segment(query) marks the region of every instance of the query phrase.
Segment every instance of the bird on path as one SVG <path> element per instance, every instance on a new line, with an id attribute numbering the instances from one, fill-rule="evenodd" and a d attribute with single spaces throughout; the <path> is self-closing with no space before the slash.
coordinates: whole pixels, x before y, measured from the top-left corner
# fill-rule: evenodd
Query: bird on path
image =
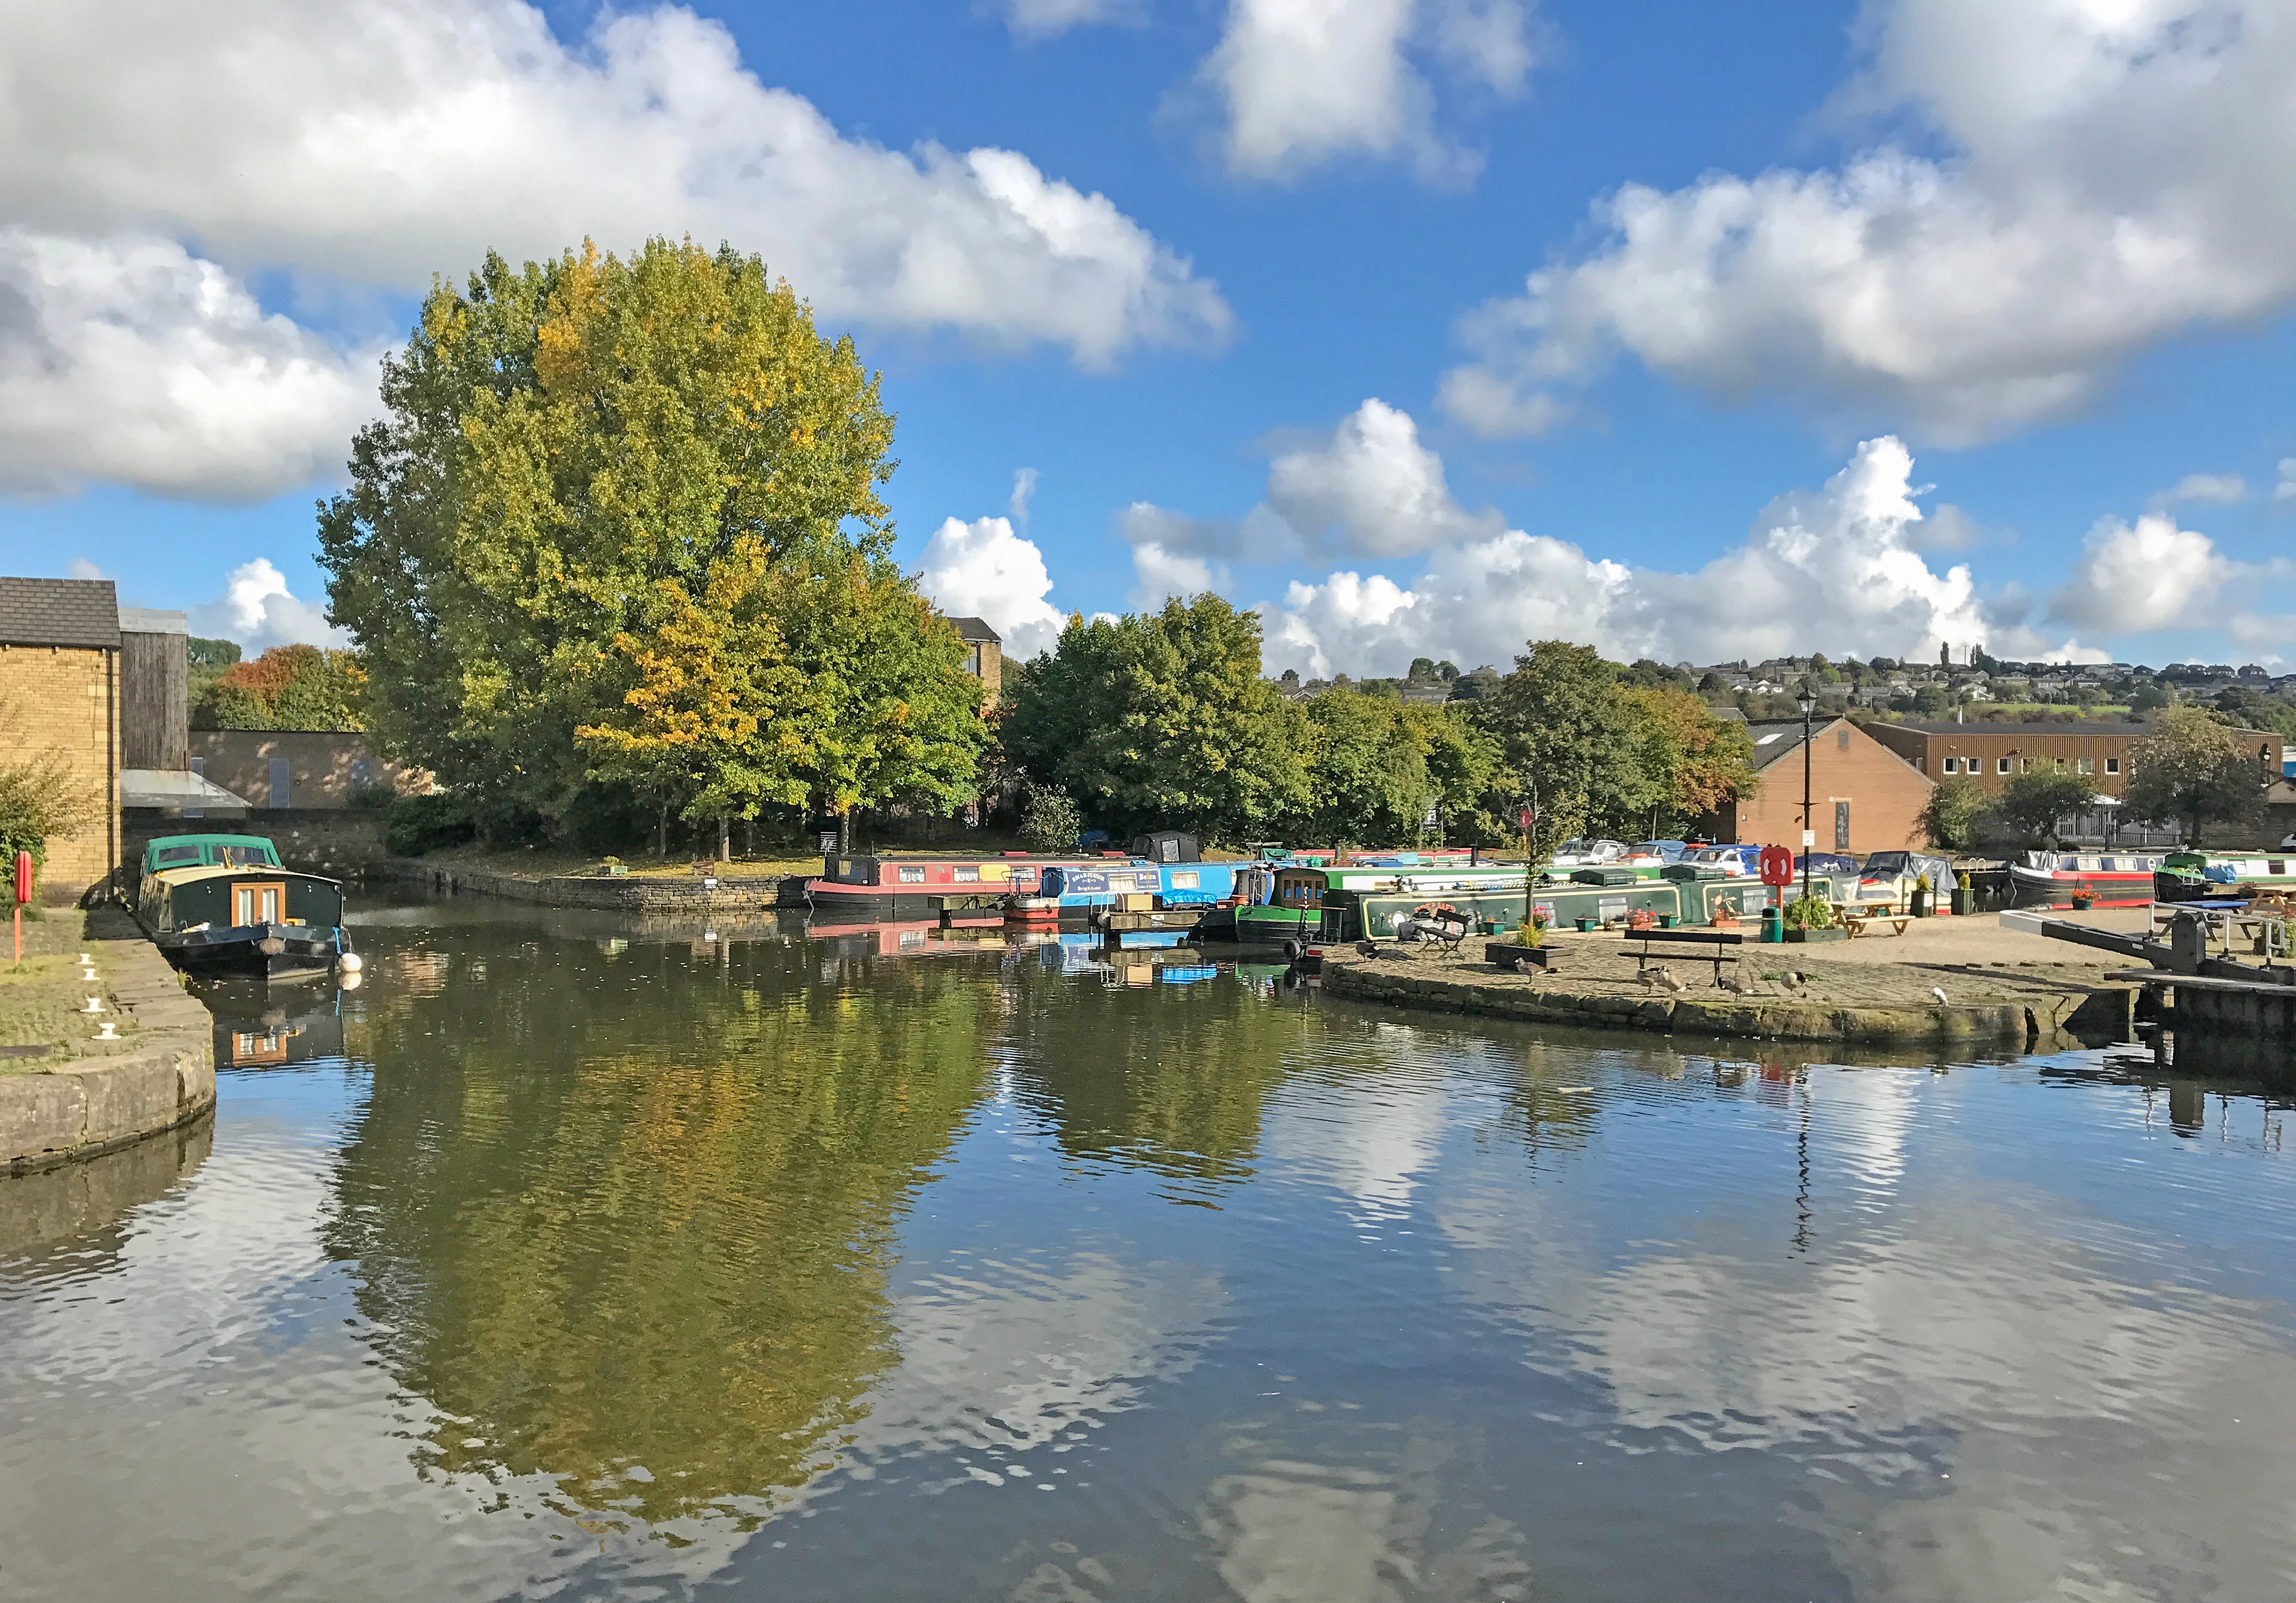
<path id="1" fill-rule="evenodd" d="M 1718 986 L 1734 994 L 1751 995 L 1755 994 L 1754 987 L 1733 976 L 1724 976 L 1718 980 Z"/>
<path id="2" fill-rule="evenodd" d="M 1781 977 L 1781 983 L 1790 991 L 1798 991 L 1806 981 L 1808 977 L 1797 971 L 1788 971 Z"/>
<path id="3" fill-rule="evenodd" d="M 1662 988 L 1670 993 L 1679 993 L 1685 989 L 1684 984 L 1662 965 L 1637 970 L 1636 978 L 1648 988 Z"/>
<path id="4" fill-rule="evenodd" d="M 1939 1005 L 1946 1005 L 1948 1002 L 1948 996 L 1941 987 L 1932 986 L 1930 992 L 1931 997 Z"/>
<path id="5" fill-rule="evenodd" d="M 1379 950 L 1375 944 L 1367 940 L 1357 942 L 1354 948 L 1358 954 L 1366 959 L 1376 959 Z"/>

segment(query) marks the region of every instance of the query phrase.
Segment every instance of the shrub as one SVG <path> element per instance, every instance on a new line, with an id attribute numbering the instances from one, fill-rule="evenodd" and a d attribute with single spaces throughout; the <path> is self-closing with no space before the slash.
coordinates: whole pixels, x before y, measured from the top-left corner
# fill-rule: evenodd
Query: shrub
<path id="1" fill-rule="evenodd" d="M 387 848 L 395 855 L 417 856 L 451 846 L 466 844 L 478 838 L 479 824 L 458 797 L 443 793 L 398 797 L 390 806 L 386 832 Z"/>
<path id="2" fill-rule="evenodd" d="M 1034 851 L 1047 855 L 1075 851 L 1083 828 L 1078 806 L 1063 787 L 1047 786 L 1033 789 L 1025 809 L 1020 832 L 1024 842 Z"/>
<path id="3" fill-rule="evenodd" d="M 1823 898 L 1812 896 L 1796 897 L 1786 904 L 1784 912 L 1784 920 L 1787 927 L 1798 929 L 1831 928 L 1835 923 L 1833 905 Z"/>

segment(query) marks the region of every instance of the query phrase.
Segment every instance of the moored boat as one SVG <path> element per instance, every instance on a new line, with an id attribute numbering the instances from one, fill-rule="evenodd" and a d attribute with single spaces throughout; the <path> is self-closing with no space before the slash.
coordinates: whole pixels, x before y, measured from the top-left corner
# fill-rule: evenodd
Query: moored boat
<path id="1" fill-rule="evenodd" d="M 2206 853 L 2185 851 L 2167 854 L 2152 876 L 2154 899 L 2162 903 L 2240 897 L 2262 890 L 2296 891 L 2296 854 L 2244 853 Z"/>
<path id="2" fill-rule="evenodd" d="M 357 966 L 342 922 L 344 897 L 339 880 L 284 868 L 271 840 L 258 837 L 220 833 L 157 837 L 146 846 L 133 912 L 146 934 L 175 966 L 187 973 L 266 977 Z"/>
<path id="3" fill-rule="evenodd" d="M 2010 879 L 2019 902 L 2063 903 L 2076 895 L 2092 896 L 2103 905 L 2140 905 L 2154 899 L 2155 877 L 2165 861 L 2163 854 L 2033 850 L 2010 867 Z"/>
<path id="4" fill-rule="evenodd" d="M 988 903 L 1004 896 L 1032 897 L 1039 894 L 1040 878 L 1046 868 L 1105 866 L 1105 860 L 1075 857 L 1033 857 L 1023 854 L 936 857 L 895 857 L 859 854 L 824 859 L 823 875 L 806 882 L 807 902 L 814 910 L 850 909 L 854 918 L 864 920 L 922 916 L 936 911 L 936 904 L 947 899 L 976 896 Z"/>

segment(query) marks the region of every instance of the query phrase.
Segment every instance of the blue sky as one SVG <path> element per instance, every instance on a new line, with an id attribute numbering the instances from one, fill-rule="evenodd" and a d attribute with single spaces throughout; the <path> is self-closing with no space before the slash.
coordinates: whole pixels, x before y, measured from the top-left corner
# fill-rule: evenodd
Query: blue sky
<path id="1" fill-rule="evenodd" d="M 1025 650 L 1067 609 L 1116 610 L 1206 585 L 1266 608 L 1269 670 L 1397 672 L 1415 654 L 1496 662 L 1534 634 L 1693 661 L 1790 650 L 1933 654 L 1939 641 L 2003 653 L 2277 662 L 2296 641 L 2287 539 L 2296 511 L 2296 425 L 2286 399 L 2296 276 L 2292 0 L 1904 0 L 1761 8 L 1492 0 L 1002 0 L 987 4 L 530 8 L 513 0 L 352 0 L 324 19 L 260 8 L 200 30 L 159 8 L 100 2 L 42 18 L 4 70 L 27 116 L 0 163 L 0 562 L 9 572 L 106 572 L 131 601 L 183 607 L 251 646 L 324 634 L 311 519 L 430 272 L 458 274 L 487 243 L 529 256 L 591 232 L 608 248 L 685 230 L 758 250 L 863 345 L 898 414 L 900 553 L 951 610 L 983 612 Z"/>

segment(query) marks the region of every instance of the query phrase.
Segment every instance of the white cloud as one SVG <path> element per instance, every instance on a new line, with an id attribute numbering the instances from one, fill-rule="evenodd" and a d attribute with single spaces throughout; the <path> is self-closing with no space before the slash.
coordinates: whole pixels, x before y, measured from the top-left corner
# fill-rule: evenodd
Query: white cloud
<path id="1" fill-rule="evenodd" d="M 2272 498 L 2276 503 L 2296 499 L 2296 457 L 2282 458 L 2277 464 L 2278 478 Z"/>
<path id="2" fill-rule="evenodd" d="M 2281 176 L 2296 155 L 2296 33 L 2284 0 L 1878 0 L 1870 11 L 1871 68 L 1841 97 L 1840 110 L 1924 124 L 1948 153 L 1934 156 L 1885 143 L 1828 171 L 1710 176 L 1673 192 L 1630 184 L 1594 209 L 1606 240 L 1592 255 L 1531 273 L 1522 296 L 1486 306 L 1461 328 L 1476 362 L 1444 390 L 1460 421 L 1496 434 L 1538 397 L 1590 379 L 1620 349 L 1658 372 L 1727 398 L 1774 393 L 1830 416 L 1874 417 L 1949 444 L 1995 437 L 2081 405 L 2132 356 L 2189 329 L 2267 315 L 2296 300 L 2296 192 Z"/>
<path id="3" fill-rule="evenodd" d="M 1495 513 L 1480 519 L 1464 512 L 1449 493 L 1439 455 L 1420 442 L 1415 423 L 1408 414 L 1371 397 L 1338 426 L 1327 446 L 1281 454 L 1271 463 L 1267 482 L 1267 503 L 1303 540 L 1315 544 L 1335 533 L 1340 548 L 1355 556 L 1385 557 L 1419 551 L 1499 523 Z"/>
<path id="4" fill-rule="evenodd" d="M 734 242 L 791 280 L 828 321 L 960 336 L 996 348 L 1052 345 L 1099 369 L 1139 347 L 1217 345 L 1233 321 L 1216 288 L 1108 200 L 1046 176 L 1026 156 L 1003 149 L 894 151 L 841 135 L 812 103 L 746 70 L 727 29 L 677 6 L 603 13 L 586 39 L 570 46 L 524 0 L 353 0 L 333 6 L 157 6 L 112 0 L 55 6 L 1 0 L 0 104 L 9 108 L 0 167 L 0 483 L 19 488 L 98 476 L 168 494 L 260 496 L 337 466 L 372 387 L 372 356 L 344 353 L 250 297 L 249 275 L 275 272 L 299 304 L 359 304 L 373 290 L 405 294 L 499 249 L 514 258 L 549 255 L 586 236 L 622 249 L 653 233 Z"/>
<path id="5" fill-rule="evenodd" d="M 2213 602 L 2237 570 L 2206 535 L 2179 528 L 2173 517 L 2156 512 L 2142 515 L 2133 526 L 2112 518 L 2101 519 L 2092 529 L 2070 580 L 2049 598 L 2050 616 L 2072 626 L 2105 634 L 2138 633 L 2177 626 L 2203 624 Z"/>
<path id="6" fill-rule="evenodd" d="M 73 580 L 92 581 L 106 579 L 111 577 L 94 562 L 84 557 L 74 557 L 68 565 L 66 577 Z"/>
<path id="7" fill-rule="evenodd" d="M 1016 471 L 1009 503 L 1012 519 L 1024 533 L 1028 528 L 1029 510 L 1039 479 L 1037 469 L 1024 467 Z"/>
<path id="8" fill-rule="evenodd" d="M 1984 644 L 2000 655 L 2103 659 L 2103 654 L 2069 640 L 2052 645 L 2021 623 L 1994 617 L 1965 565 L 1936 573 L 1912 544 L 1923 515 L 1914 501 L 1911 455 L 1897 438 L 1868 440 L 1820 492 L 1781 495 L 1757 519 L 1749 539 L 1688 575 L 1598 560 L 1566 540 L 1508 528 L 1439 546 L 1409 588 L 1382 575 L 1341 571 L 1316 584 L 1293 582 L 1281 603 L 1265 608 L 1270 667 L 1296 666 L 1312 673 L 1398 673 L 1419 654 L 1505 665 L 1529 639 L 1560 637 L 1594 644 L 1613 658 L 1706 662 L 1821 650 L 1830 653 L 1932 658 L 1941 643 Z"/>
<path id="9" fill-rule="evenodd" d="M 251 656 L 275 646 L 303 642 L 337 649 L 351 643 L 346 633 L 327 624 L 323 606 L 299 601 L 291 593 L 284 577 L 267 559 L 258 558 L 231 571 L 223 592 L 215 601 L 189 609 L 188 625 L 193 635 L 234 640 Z"/>
<path id="10" fill-rule="evenodd" d="M 1472 180 L 1481 159 L 1444 137 L 1435 127 L 1434 91 L 1411 57 L 1426 46 L 1454 72 L 1503 97 L 1518 93 L 1531 64 L 1525 6 L 1515 0 L 1231 0 L 1223 37 L 1200 70 L 1199 84 L 1222 104 L 1222 150 L 1229 170 L 1241 177 L 1288 180 L 1325 161 L 1346 156 L 1406 159 L 1428 182 L 1452 184 Z"/>
<path id="11" fill-rule="evenodd" d="M 0 490 L 50 493 L 91 480 L 114 481 L 153 493 L 207 499 L 256 499 L 340 467 L 353 429 L 373 408 L 378 352 L 344 354 L 280 315 L 266 315 L 238 281 L 172 241 L 137 236 L 85 241 L 13 228 L 0 230 Z"/>
<path id="12" fill-rule="evenodd" d="M 2189 475 L 2152 498 L 2151 505 L 2154 511 L 2164 511 L 2176 505 L 2190 503 L 2232 504 L 2243 501 L 2247 494 L 2247 482 L 2238 474 L 2213 474 L 2197 473 Z"/>
<path id="13" fill-rule="evenodd" d="M 982 617 L 1001 635 L 1004 655 L 1018 660 L 1029 659 L 1054 645 L 1065 620 L 1063 615 L 1046 599 L 1053 586 L 1040 552 L 1031 541 L 1017 536 L 1008 518 L 983 518 L 967 522 L 953 517 L 947 519 L 926 545 L 919 585 L 946 616 Z"/>
<path id="14" fill-rule="evenodd" d="M 997 7 L 1013 37 L 1028 44 L 1056 37 L 1079 27 L 1100 25 L 1138 27 L 1145 22 L 1145 0 L 1002 0 Z"/>

